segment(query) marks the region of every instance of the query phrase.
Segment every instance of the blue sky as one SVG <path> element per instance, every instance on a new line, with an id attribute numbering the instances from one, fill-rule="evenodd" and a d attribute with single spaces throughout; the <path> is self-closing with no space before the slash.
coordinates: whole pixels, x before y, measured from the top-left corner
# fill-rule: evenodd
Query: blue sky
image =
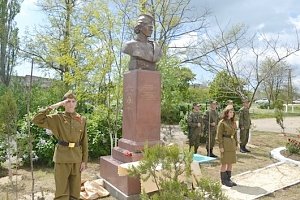
<path id="1" fill-rule="evenodd" d="M 192 4 L 194 8 L 201 8 L 205 7 L 211 10 L 211 15 L 210 26 L 214 28 L 216 18 L 222 27 L 229 23 L 229 24 L 244 23 L 249 29 L 250 33 L 258 32 L 263 33 L 267 36 L 271 36 L 278 35 L 285 40 L 289 40 L 295 37 L 295 32 L 296 28 L 300 33 L 300 4 L 299 0 L 192 0 Z M 22 5 L 20 14 L 16 17 L 17 25 L 20 29 L 22 37 L 25 29 L 32 30 L 34 26 L 43 23 L 43 18 L 39 10 L 35 5 L 36 0 L 24 0 Z M 191 68 L 197 75 L 197 82 L 208 81 L 212 76 L 202 71 L 195 67 Z M 22 64 L 22 66 L 18 66 L 16 70 L 18 74 L 23 76 L 30 73 L 30 64 Z M 288 63 L 296 68 L 300 68 L 300 54 L 287 59 Z M 300 85 L 300 69 L 294 71 L 293 83 L 296 85 Z M 188 36 L 181 38 L 183 39 L 176 42 L 180 43 L 188 39 L 192 39 L 192 36 Z M 41 75 L 45 76 L 46 75 L 34 68 L 34 75 Z"/>

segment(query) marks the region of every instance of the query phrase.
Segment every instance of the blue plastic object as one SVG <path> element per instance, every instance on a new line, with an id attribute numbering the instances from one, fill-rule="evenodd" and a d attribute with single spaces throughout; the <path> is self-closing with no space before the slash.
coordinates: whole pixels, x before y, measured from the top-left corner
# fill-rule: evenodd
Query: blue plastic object
<path id="1" fill-rule="evenodd" d="M 202 163 L 209 162 L 217 159 L 215 158 L 206 156 L 198 154 L 194 154 L 193 157 L 193 161 L 195 162 Z"/>

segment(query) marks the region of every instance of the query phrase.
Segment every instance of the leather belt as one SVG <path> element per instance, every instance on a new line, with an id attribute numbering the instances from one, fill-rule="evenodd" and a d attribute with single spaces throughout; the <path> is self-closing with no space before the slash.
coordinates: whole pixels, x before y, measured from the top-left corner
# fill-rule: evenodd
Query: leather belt
<path id="1" fill-rule="evenodd" d="M 230 138 L 232 138 L 233 140 L 234 136 L 232 135 L 223 135 L 223 137 Z"/>
<path id="2" fill-rule="evenodd" d="M 81 143 L 79 142 L 73 143 L 62 141 L 58 141 L 58 144 L 64 146 L 66 146 L 72 148 L 81 146 Z"/>

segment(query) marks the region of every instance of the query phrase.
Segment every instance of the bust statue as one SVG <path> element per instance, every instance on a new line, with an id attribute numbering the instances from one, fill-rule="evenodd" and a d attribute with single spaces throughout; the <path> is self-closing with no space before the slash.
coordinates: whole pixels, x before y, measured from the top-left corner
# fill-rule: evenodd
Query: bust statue
<path id="1" fill-rule="evenodd" d="M 152 71 L 156 70 L 156 62 L 158 62 L 162 55 L 161 49 L 159 45 L 155 42 L 149 40 L 148 38 L 152 35 L 153 29 L 153 22 L 154 20 L 152 16 L 145 14 L 141 14 L 138 18 L 137 24 L 134 29 L 136 36 L 133 40 L 126 42 L 122 50 L 126 54 L 130 55 L 129 70 L 139 69 L 148 70 L 152 70 Z"/>

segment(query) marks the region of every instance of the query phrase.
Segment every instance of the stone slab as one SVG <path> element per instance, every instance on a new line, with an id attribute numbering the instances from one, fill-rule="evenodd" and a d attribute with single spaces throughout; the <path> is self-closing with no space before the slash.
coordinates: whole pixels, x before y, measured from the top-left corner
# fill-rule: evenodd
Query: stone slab
<path id="1" fill-rule="evenodd" d="M 232 177 L 232 180 L 239 185 L 231 188 L 224 186 L 222 188 L 225 194 L 232 200 L 249 200 L 256 199 L 262 196 L 272 193 L 277 190 L 296 184 L 300 182 L 300 167 L 294 164 L 286 162 L 279 162 L 257 170 L 253 171 L 246 172 Z"/>
<path id="2" fill-rule="evenodd" d="M 102 156 L 100 159 L 100 174 L 103 179 L 107 182 L 114 186 L 114 188 L 116 188 L 123 193 L 128 196 L 139 194 L 141 193 L 141 184 L 139 178 L 137 178 L 126 176 L 119 176 L 118 171 L 118 169 L 119 165 L 124 164 L 120 161 L 116 160 L 110 156 Z M 110 193 L 109 188 L 106 188 Z M 113 193 L 112 196 L 114 196 Z"/>
<path id="3" fill-rule="evenodd" d="M 160 111 L 161 97 L 161 86 L 160 73 L 156 71 L 140 70 L 133 70 L 124 74 L 123 107 L 123 115 L 122 134 L 122 138 L 123 138 L 137 142 L 154 141 L 160 140 L 161 110 Z"/>

